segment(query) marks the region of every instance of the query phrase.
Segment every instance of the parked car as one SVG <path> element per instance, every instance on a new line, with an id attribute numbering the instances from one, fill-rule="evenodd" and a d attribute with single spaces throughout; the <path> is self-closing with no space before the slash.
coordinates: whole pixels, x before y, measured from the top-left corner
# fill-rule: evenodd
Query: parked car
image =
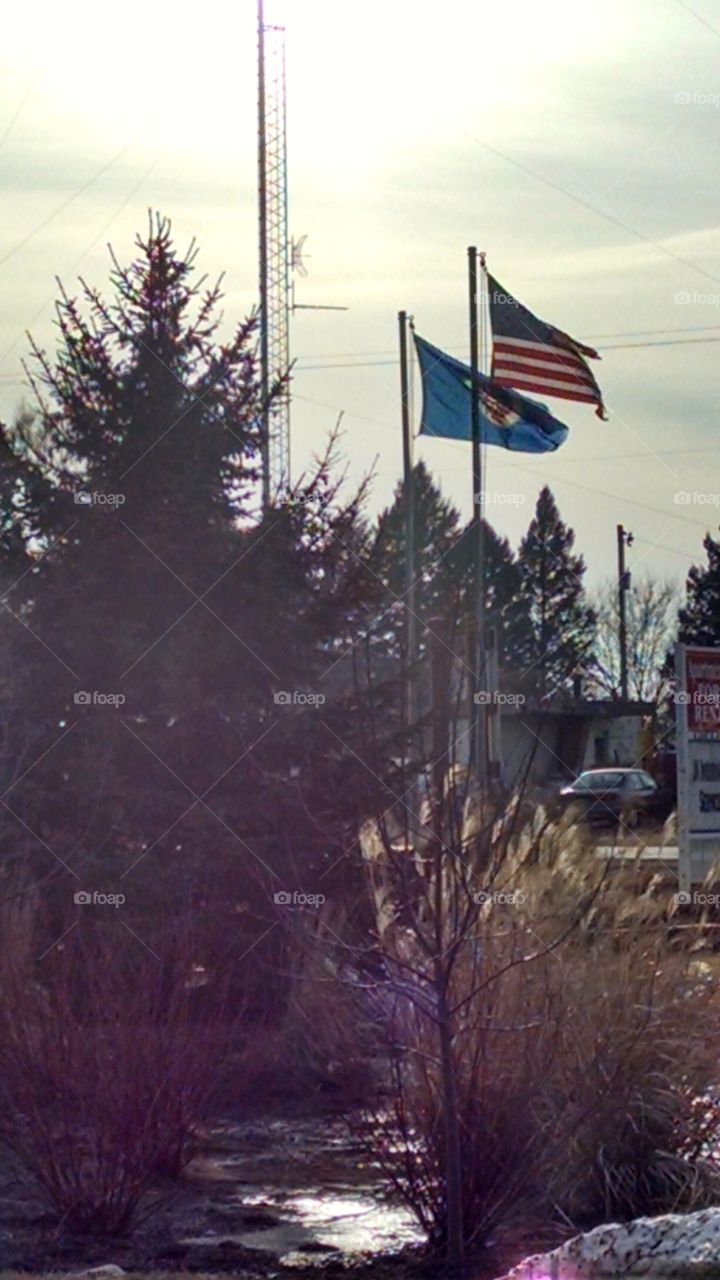
<path id="1" fill-rule="evenodd" d="M 630 828 L 644 820 L 664 821 L 674 806 L 674 797 L 669 787 L 660 787 L 648 772 L 635 768 L 598 768 L 583 772 L 572 784 L 560 788 L 559 797 L 563 810 L 572 806 L 579 820 L 598 825 L 622 823 Z"/>

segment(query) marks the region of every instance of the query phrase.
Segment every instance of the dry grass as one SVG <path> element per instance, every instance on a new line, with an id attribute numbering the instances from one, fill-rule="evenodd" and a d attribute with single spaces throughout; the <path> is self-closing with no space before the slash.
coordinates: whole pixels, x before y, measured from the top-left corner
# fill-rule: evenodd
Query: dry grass
<path id="1" fill-rule="evenodd" d="M 277 1104 L 317 1097 L 336 1097 L 348 1105 L 366 1098 L 374 1088 L 371 1048 L 363 1029 L 360 1004 L 351 986 L 339 980 L 331 943 L 349 930 L 340 905 L 326 904 L 322 912 L 284 916 L 283 972 L 279 977 L 284 984 L 285 997 L 283 1013 L 268 1025 L 247 1028 L 239 1063 L 244 1083 L 243 1094 L 252 1101 L 273 1099 Z"/>
<path id="2" fill-rule="evenodd" d="M 464 1220 L 467 1245 L 476 1248 L 533 1223 L 557 1222 L 559 1232 L 620 1219 L 718 1203 L 720 1168 L 708 1151 L 720 1128 L 718 1108 L 696 1102 L 715 1084 L 720 1053 L 720 995 L 716 982 L 699 980 L 691 940 L 668 942 L 673 907 L 671 891 L 637 865 L 608 870 L 593 854 L 584 835 L 562 823 L 549 825 L 536 809 L 517 835 L 508 821 L 496 825 L 493 844 L 482 851 L 472 883 L 488 891 L 488 901 L 459 929 L 473 846 L 467 841 L 442 859 L 443 946 L 457 946 L 449 990 L 453 1019 L 453 1054 L 460 1121 Z M 373 1113 L 365 1137 L 395 1187 L 435 1243 L 444 1244 L 447 1218 L 443 1084 L 428 960 L 412 931 L 401 926 L 409 877 L 387 855 L 386 843 L 377 834 L 371 877 L 388 977 L 376 1006 L 392 1060 L 393 1087 L 389 1109 Z"/>

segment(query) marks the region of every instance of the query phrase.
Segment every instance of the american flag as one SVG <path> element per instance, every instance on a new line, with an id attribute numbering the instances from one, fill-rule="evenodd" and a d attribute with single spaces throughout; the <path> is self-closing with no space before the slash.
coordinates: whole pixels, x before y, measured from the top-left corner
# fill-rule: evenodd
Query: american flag
<path id="1" fill-rule="evenodd" d="M 492 277 L 488 275 L 490 320 L 493 340 L 492 377 L 499 384 L 520 390 L 595 404 L 597 415 L 604 419 L 606 415 L 600 389 L 584 357 L 595 359 L 600 357 L 594 349 L 583 345 L 563 332 L 539 319 L 513 297 Z"/>

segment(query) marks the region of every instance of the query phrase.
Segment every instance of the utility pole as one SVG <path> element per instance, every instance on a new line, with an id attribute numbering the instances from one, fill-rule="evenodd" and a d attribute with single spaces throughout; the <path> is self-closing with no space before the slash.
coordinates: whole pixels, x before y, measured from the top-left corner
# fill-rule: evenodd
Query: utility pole
<path id="1" fill-rule="evenodd" d="M 626 531 L 622 524 L 617 524 L 618 594 L 619 638 L 621 695 L 624 702 L 629 698 L 628 679 L 627 632 L 626 609 L 626 594 L 631 584 L 631 573 L 626 569 L 625 560 L 625 548 L 631 546 L 634 540 L 634 535 Z"/>

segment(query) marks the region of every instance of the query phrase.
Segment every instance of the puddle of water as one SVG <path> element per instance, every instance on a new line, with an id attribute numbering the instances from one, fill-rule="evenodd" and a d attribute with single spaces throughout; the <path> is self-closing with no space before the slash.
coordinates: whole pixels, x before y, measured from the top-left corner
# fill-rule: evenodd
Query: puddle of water
<path id="1" fill-rule="evenodd" d="M 327 1258 L 351 1260 L 373 1254 L 396 1252 L 425 1238 L 407 1208 L 386 1201 L 381 1174 L 353 1142 L 344 1126 L 334 1122 L 302 1122 L 292 1126 L 281 1120 L 264 1125 L 228 1126 L 201 1162 L 204 1174 L 228 1188 L 224 1198 L 226 1231 L 183 1239 L 185 1245 L 212 1246 L 224 1241 L 271 1255 L 286 1267 L 320 1267 Z M 243 1220 L 254 1207 L 268 1214 L 268 1222 Z"/>
<path id="2" fill-rule="evenodd" d="M 287 1205 L 326 1243 L 344 1253 L 390 1252 L 409 1244 L 422 1242 L 423 1237 L 413 1218 L 405 1208 L 380 1201 L 363 1194 L 343 1197 L 334 1196 L 332 1191 L 321 1191 L 312 1196 L 301 1196 L 288 1200 Z"/>
<path id="3" fill-rule="evenodd" d="M 354 1195 L 347 1192 L 339 1196 L 330 1189 L 279 1197 L 268 1187 L 263 1193 L 241 1199 L 243 1208 L 261 1205 L 281 1221 L 237 1233 L 187 1238 L 182 1243 L 189 1245 L 205 1245 L 215 1243 L 220 1239 L 275 1255 L 284 1260 L 288 1252 L 307 1250 L 312 1254 L 330 1252 L 348 1257 L 379 1252 L 394 1252 L 406 1245 L 421 1242 L 423 1237 L 408 1211 L 362 1194 Z"/>

